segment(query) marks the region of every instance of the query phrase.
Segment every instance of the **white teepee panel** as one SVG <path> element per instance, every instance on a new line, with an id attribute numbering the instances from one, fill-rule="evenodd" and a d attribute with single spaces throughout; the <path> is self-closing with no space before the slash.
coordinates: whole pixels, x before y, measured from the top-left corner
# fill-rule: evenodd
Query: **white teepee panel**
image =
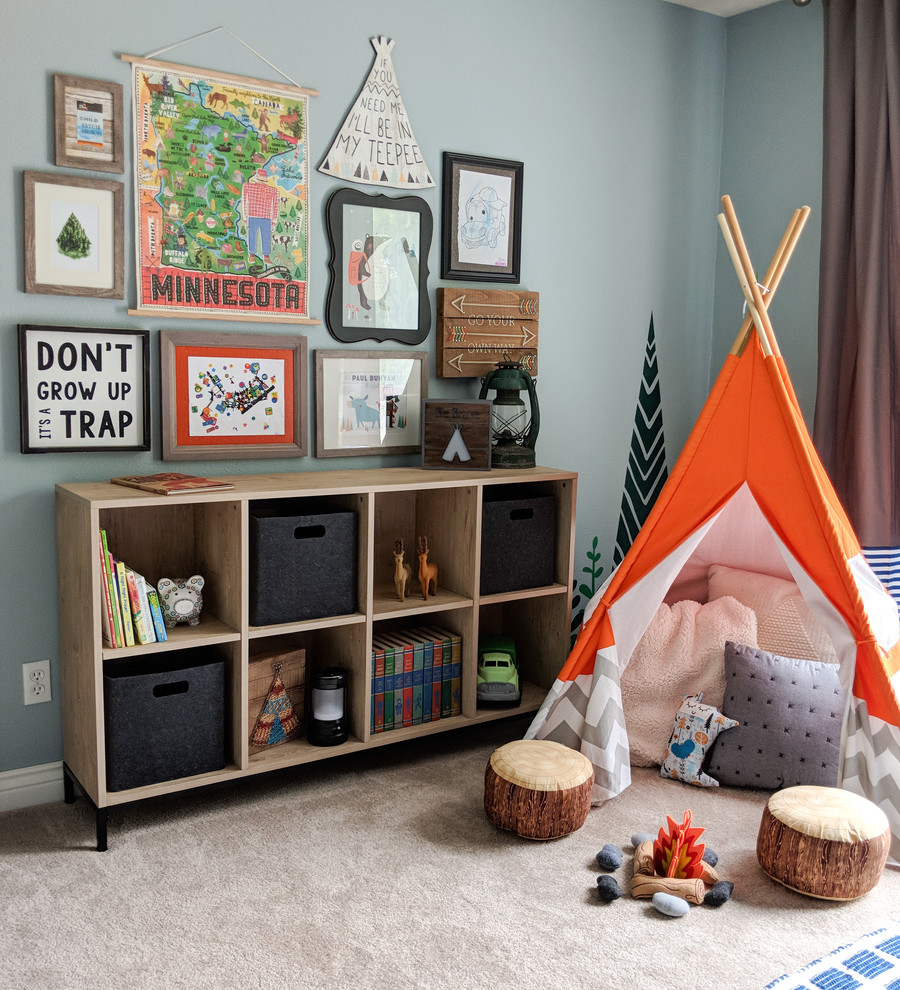
<path id="1" fill-rule="evenodd" d="M 318 167 L 319 171 L 349 182 L 407 189 L 431 187 L 435 185 L 414 135 L 403 104 L 390 53 L 394 42 L 383 37 L 371 38 L 376 54 L 369 74 L 326 156 Z"/>

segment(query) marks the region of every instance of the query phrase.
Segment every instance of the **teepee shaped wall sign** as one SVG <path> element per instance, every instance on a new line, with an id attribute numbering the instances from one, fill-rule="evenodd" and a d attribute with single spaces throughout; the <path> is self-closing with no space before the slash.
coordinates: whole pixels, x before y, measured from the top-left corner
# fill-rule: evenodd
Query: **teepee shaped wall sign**
<path id="1" fill-rule="evenodd" d="M 414 186 L 423 188 L 435 185 L 415 138 L 404 108 L 390 54 L 394 41 L 382 37 L 371 39 L 376 55 L 370 72 L 335 139 L 318 170 L 347 181 L 374 185 L 409 189 Z"/>

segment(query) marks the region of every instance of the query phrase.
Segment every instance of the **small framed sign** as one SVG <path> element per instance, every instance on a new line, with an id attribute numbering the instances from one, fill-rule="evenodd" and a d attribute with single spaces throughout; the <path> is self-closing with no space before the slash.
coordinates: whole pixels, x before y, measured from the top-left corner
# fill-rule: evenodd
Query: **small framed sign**
<path id="1" fill-rule="evenodd" d="M 150 449 L 149 384 L 149 330 L 95 329 L 54 326 L 18 325 L 21 453 L 100 451 L 141 451 Z"/>
<path id="2" fill-rule="evenodd" d="M 460 470 L 491 470 L 491 400 L 484 399 L 458 402 L 439 400 L 426 400 L 424 406 L 423 467 L 429 469 Z"/>
<path id="3" fill-rule="evenodd" d="M 123 86 L 118 83 L 58 73 L 54 75 L 55 119 L 55 159 L 58 166 L 119 173 L 124 172 L 123 95 Z"/>

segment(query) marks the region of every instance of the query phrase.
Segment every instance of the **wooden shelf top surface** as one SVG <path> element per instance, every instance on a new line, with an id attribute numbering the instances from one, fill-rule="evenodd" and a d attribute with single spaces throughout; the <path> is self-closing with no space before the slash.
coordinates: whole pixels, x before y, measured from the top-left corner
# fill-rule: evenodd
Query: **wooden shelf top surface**
<path id="1" fill-rule="evenodd" d="M 351 469 L 325 471 L 304 471 L 240 475 L 204 475 L 235 485 L 230 489 L 219 491 L 204 491 L 174 495 L 158 495 L 105 481 L 62 483 L 56 485 L 57 493 L 110 508 L 143 504 L 182 504 L 191 502 L 234 501 L 283 496 L 298 492 L 310 495 L 328 495 L 377 492 L 401 489 L 433 489 L 474 485 L 487 486 L 506 483 L 575 480 L 576 472 L 544 467 L 521 469 L 494 469 L 486 471 L 426 470 L 418 467 Z"/>

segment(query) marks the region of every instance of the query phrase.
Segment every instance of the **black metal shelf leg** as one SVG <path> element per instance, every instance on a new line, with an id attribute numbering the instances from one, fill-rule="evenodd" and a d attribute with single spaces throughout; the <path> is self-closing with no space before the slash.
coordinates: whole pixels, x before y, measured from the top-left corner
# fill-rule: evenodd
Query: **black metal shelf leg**
<path id="1" fill-rule="evenodd" d="M 75 776 L 67 765 L 63 762 L 64 792 L 65 803 L 70 804 L 74 803 L 77 797 L 76 785 L 95 812 L 97 852 L 105 852 L 108 848 L 107 833 L 108 809 L 98 807 L 80 784 Z"/>

